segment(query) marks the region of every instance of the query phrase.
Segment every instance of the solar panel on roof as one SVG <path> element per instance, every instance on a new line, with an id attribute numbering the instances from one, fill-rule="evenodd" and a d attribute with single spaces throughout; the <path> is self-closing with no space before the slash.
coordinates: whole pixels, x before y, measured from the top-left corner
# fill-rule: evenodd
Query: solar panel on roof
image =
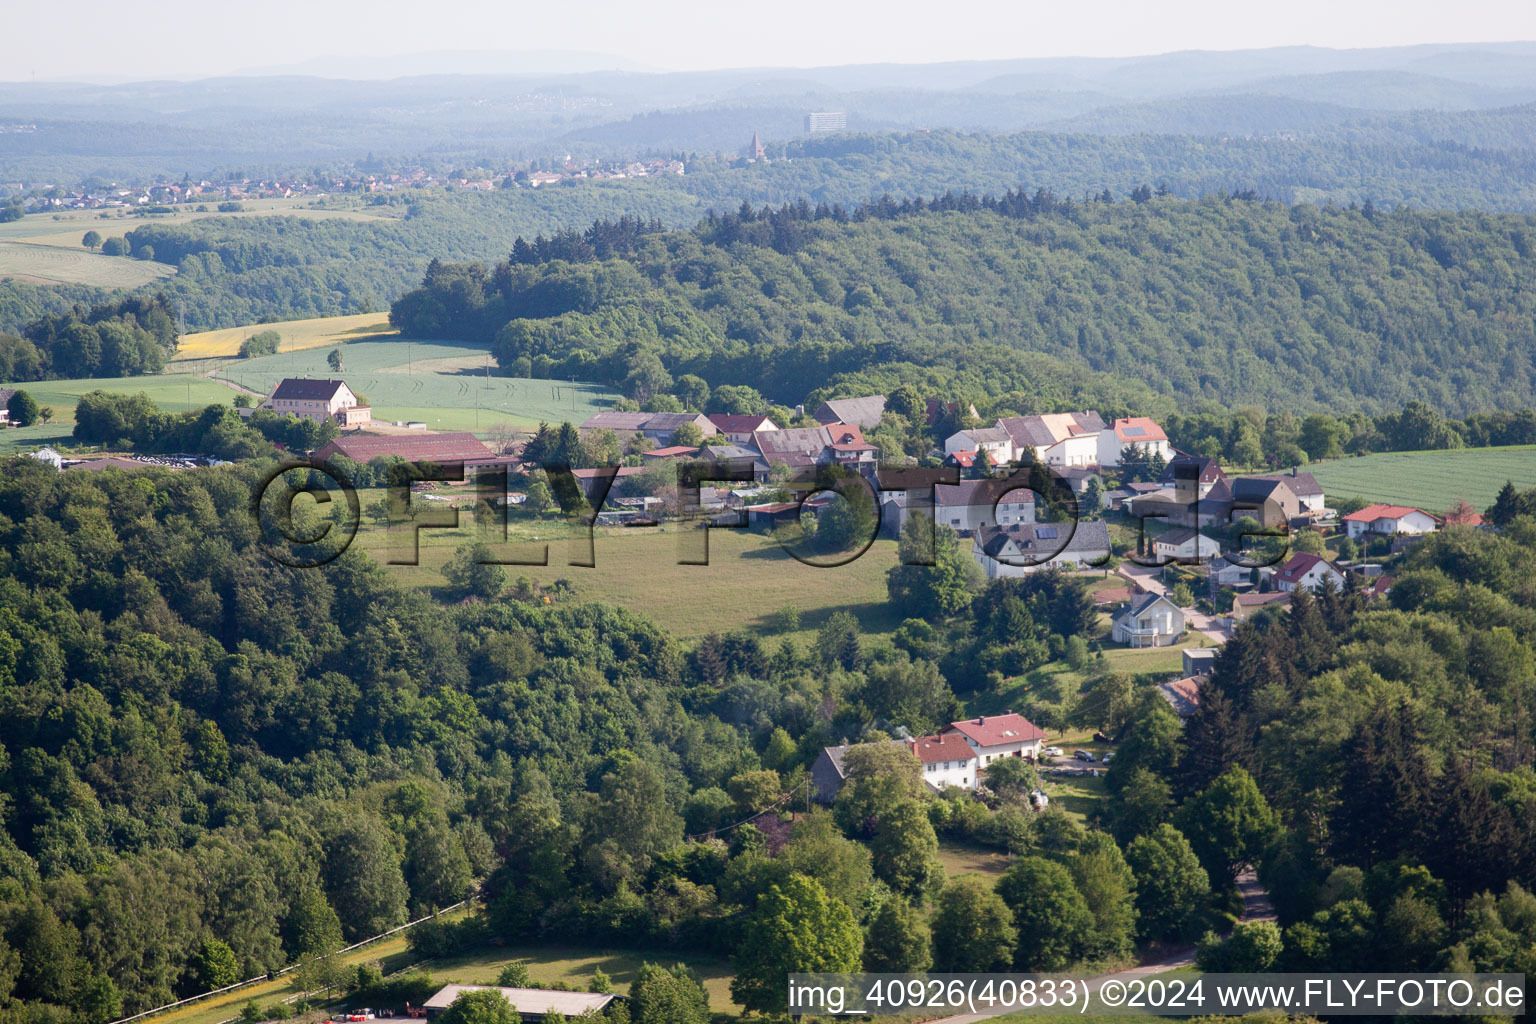
<path id="1" fill-rule="evenodd" d="M 1051 539 L 1053 540 L 1058 538 L 1058 532 L 1056 527 L 1042 527 L 1036 529 L 1036 535 L 1038 539 Z"/>
<path id="2" fill-rule="evenodd" d="M 1124 433 L 1130 436 L 1141 436 L 1145 434 L 1145 428 L 1138 426 L 1124 427 Z"/>

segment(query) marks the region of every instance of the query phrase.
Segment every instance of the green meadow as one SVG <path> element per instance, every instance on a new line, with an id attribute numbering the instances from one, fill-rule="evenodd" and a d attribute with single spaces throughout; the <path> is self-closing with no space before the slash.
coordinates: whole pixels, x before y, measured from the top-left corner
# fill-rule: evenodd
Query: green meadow
<path id="1" fill-rule="evenodd" d="M 1419 507 L 1432 512 L 1444 512 L 1462 497 L 1480 510 L 1489 506 L 1506 480 L 1523 489 L 1536 488 L 1536 445 L 1438 451 L 1394 452 L 1319 462 L 1306 467 L 1322 486 L 1331 505 L 1344 498 L 1357 496 L 1369 501 Z"/>
<path id="2" fill-rule="evenodd" d="M 343 369 L 339 374 L 327 364 L 328 348 L 316 348 L 229 362 L 218 371 L 218 378 L 268 395 L 283 377 L 341 377 L 372 404 L 374 419 L 425 422 L 429 429 L 485 431 L 501 421 L 516 429 L 533 429 L 540 421 L 578 423 L 612 404 L 617 394 L 594 383 L 496 377 L 494 360 L 487 349 L 445 342 L 390 339 L 342 345 Z"/>

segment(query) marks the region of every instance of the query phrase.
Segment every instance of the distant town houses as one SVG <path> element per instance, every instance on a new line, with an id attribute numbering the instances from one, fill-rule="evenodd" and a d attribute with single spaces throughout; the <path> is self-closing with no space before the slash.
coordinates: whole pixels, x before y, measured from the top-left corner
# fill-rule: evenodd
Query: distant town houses
<path id="1" fill-rule="evenodd" d="M 886 402 L 886 395 L 869 395 L 854 398 L 829 400 L 823 402 L 812 415 L 817 422 L 824 424 L 842 423 L 855 425 L 864 429 L 873 429 L 880 425 Z"/>

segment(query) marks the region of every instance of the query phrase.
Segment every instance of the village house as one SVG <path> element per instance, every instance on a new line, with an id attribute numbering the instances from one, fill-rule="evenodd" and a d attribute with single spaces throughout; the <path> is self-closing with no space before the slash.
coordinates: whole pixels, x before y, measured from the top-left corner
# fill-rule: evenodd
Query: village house
<path id="1" fill-rule="evenodd" d="M 286 378 L 280 382 L 269 398 L 260 404 L 260 408 L 269 409 L 280 415 L 292 415 L 322 423 L 333 420 L 342 426 L 357 426 L 371 421 L 371 408 L 360 403 L 354 392 L 341 380 L 298 378 Z"/>
<path id="2" fill-rule="evenodd" d="M 1374 504 L 1342 517 L 1348 537 L 1357 538 L 1367 533 L 1381 535 L 1415 536 L 1433 532 L 1439 527 L 1436 517 L 1418 508 L 1383 504 Z"/>
<path id="3" fill-rule="evenodd" d="M 9 413 L 8 404 L 10 400 L 16 393 L 16 389 L 0 388 L 0 427 L 9 426 Z"/>
<path id="4" fill-rule="evenodd" d="M 853 745 L 845 742 L 835 746 L 824 747 L 811 767 L 811 781 L 813 789 L 813 798 L 824 804 L 830 804 L 846 780 L 844 758 Z M 907 746 L 906 740 L 893 739 L 885 742 L 891 745 Z"/>
<path id="5" fill-rule="evenodd" d="M 1165 432 L 1155 421 L 1147 417 L 1130 417 L 1115 420 L 1098 434 L 1099 444 L 1098 464 L 1104 467 L 1119 467 L 1122 453 L 1133 447 L 1137 448 L 1149 455 L 1158 457 L 1166 463 L 1172 456 L 1172 450 Z"/>
<path id="6" fill-rule="evenodd" d="M 1303 512 L 1316 515 L 1325 511 L 1325 497 L 1323 489 L 1312 474 L 1294 468 L 1287 472 L 1274 474 L 1260 474 L 1251 479 L 1275 479 L 1282 480 L 1296 497 Z"/>
<path id="7" fill-rule="evenodd" d="M 774 421 L 766 416 L 752 415 L 708 414 L 707 418 L 716 427 L 717 431 L 734 445 L 747 445 L 752 443 L 753 435 L 760 431 L 772 431 L 780 429 Z"/>
<path id="8" fill-rule="evenodd" d="M 752 442 L 769 466 L 781 463 L 793 471 L 834 464 L 846 466 L 866 476 L 874 476 L 878 447 L 865 442 L 859 426 L 843 423 L 833 423 L 813 428 L 791 428 L 754 432 Z"/>
<path id="9" fill-rule="evenodd" d="M 1106 525 L 1101 521 L 1081 521 L 1073 528 L 1072 524 L 1021 524 L 981 527 L 974 533 L 972 553 L 988 579 L 1023 576 L 1050 566 L 1070 570 L 1101 563 L 1112 551 Z"/>
<path id="10" fill-rule="evenodd" d="M 1148 593 L 1132 601 L 1112 620 L 1112 640 L 1135 648 L 1173 645 L 1185 630 L 1185 617 L 1183 611 L 1168 598 L 1160 594 Z"/>
<path id="11" fill-rule="evenodd" d="M 580 430 L 612 429 L 621 439 L 637 433 L 645 436 L 659 444 L 670 445 L 674 434 L 683 424 L 694 424 L 705 438 L 719 434 L 718 428 L 705 415 L 693 413 L 659 413 L 606 411 L 593 415 L 580 425 Z"/>
<path id="12" fill-rule="evenodd" d="M 1342 590 L 1345 578 L 1342 573 L 1320 556 L 1304 552 L 1295 554 L 1274 576 L 1275 591 L 1289 593 L 1299 589 L 1316 590 L 1328 585 L 1336 590 Z"/>
<path id="13" fill-rule="evenodd" d="M 880 425 L 887 397 L 883 395 L 870 395 L 853 398 L 825 400 L 815 411 L 812 418 L 824 425 L 839 424 L 850 424 L 865 429 L 873 429 Z"/>
<path id="14" fill-rule="evenodd" d="M 1035 517 L 1034 492 L 1006 480 L 982 478 L 935 485 L 933 491 L 935 521 L 950 528 L 965 537 L 986 526 L 1034 523 Z"/>
<path id="15" fill-rule="evenodd" d="M 1304 507 L 1290 487 L 1288 479 L 1277 477 L 1240 477 L 1230 482 L 1233 503 L 1232 518 L 1251 518 L 1267 529 L 1283 527 L 1303 514 Z"/>
<path id="16" fill-rule="evenodd" d="M 1240 594 L 1236 595 L 1232 609 L 1224 618 L 1224 623 L 1229 629 L 1250 618 L 1265 608 L 1274 605 L 1288 603 L 1290 599 L 1290 592 L 1274 591 L 1273 592 Z"/>
<path id="17" fill-rule="evenodd" d="M 1152 552 L 1157 561 L 1202 561 L 1212 558 L 1220 553 L 1220 546 L 1217 540 L 1194 529 L 1180 527 L 1168 531 L 1155 538 L 1152 545 Z"/>
<path id="18" fill-rule="evenodd" d="M 1099 465 L 1100 435 L 1106 428 L 1102 418 L 1098 413 L 1086 410 L 1077 412 L 1000 418 L 996 425 L 1007 432 L 1014 444 L 1016 460 L 1027 450 L 1033 452 L 1036 460 L 1046 465 L 1062 467 L 1083 467 Z"/>
<path id="19" fill-rule="evenodd" d="M 1016 457 L 1013 441 L 1008 432 L 999 427 L 978 427 L 957 432 L 945 440 L 945 454 L 956 458 L 956 463 L 961 464 L 960 456 L 969 454 L 969 459 L 963 461 L 964 466 L 969 467 L 978 455 L 984 452 L 992 464 L 999 465 L 1012 462 Z"/>
<path id="20" fill-rule="evenodd" d="M 1174 488 L 1185 502 L 1207 497 L 1215 485 L 1226 480 L 1225 475 L 1216 459 L 1179 452 L 1167 463 L 1158 482 L 1161 486 Z"/>
<path id="21" fill-rule="evenodd" d="M 1008 711 L 1003 714 L 984 716 L 953 722 L 940 731 L 940 736 L 959 734 L 976 756 L 978 770 L 984 772 L 987 765 L 1002 757 L 1024 757 L 1038 759 L 1045 736 L 1045 732 L 1020 715 Z"/>
<path id="22" fill-rule="evenodd" d="M 1198 710 L 1200 702 L 1200 687 L 1206 676 L 1202 675 L 1181 677 L 1158 685 L 1157 689 L 1160 696 L 1165 700 L 1178 716 L 1182 722 L 1188 719 Z"/>
<path id="23" fill-rule="evenodd" d="M 940 734 L 920 737 L 906 742 L 922 764 L 923 777 L 933 788 L 941 790 L 947 786 L 971 790 L 978 786 L 977 755 L 960 733 L 945 732 Z"/>

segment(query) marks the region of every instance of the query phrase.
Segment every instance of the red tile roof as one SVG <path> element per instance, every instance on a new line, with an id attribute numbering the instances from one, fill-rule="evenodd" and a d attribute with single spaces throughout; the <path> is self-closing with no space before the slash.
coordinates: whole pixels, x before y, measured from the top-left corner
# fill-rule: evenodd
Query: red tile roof
<path id="1" fill-rule="evenodd" d="M 975 757 L 975 753 L 959 733 L 943 733 L 935 735 L 923 736 L 908 742 L 908 745 L 924 764 L 930 764 L 947 761 L 969 760 Z"/>
<path id="2" fill-rule="evenodd" d="M 1316 555 L 1302 552 L 1295 555 L 1280 569 L 1277 575 L 1280 580 L 1293 583 L 1299 581 L 1320 562 L 1337 573 L 1336 569 L 1324 559 Z"/>
<path id="3" fill-rule="evenodd" d="M 951 723 L 944 732 L 953 730 L 976 742 L 979 746 L 988 747 L 1027 742 L 1046 737 L 1044 731 L 1017 713 L 1007 713 L 1000 715 L 984 716 Z"/>
<path id="4" fill-rule="evenodd" d="M 670 458 L 694 453 L 698 451 L 697 447 L 679 445 L 660 448 L 641 453 L 643 457 L 664 458 Z"/>
<path id="5" fill-rule="evenodd" d="M 1124 443 L 1146 443 L 1168 440 L 1165 432 L 1155 421 L 1147 417 L 1129 417 L 1113 420 L 1112 428 L 1118 440 Z"/>
<path id="6" fill-rule="evenodd" d="M 1381 519 L 1399 519 L 1412 512 L 1423 512 L 1423 510 L 1413 507 L 1400 506 L 1384 504 L 1373 504 L 1344 516 L 1343 520 L 1369 523 Z"/>

